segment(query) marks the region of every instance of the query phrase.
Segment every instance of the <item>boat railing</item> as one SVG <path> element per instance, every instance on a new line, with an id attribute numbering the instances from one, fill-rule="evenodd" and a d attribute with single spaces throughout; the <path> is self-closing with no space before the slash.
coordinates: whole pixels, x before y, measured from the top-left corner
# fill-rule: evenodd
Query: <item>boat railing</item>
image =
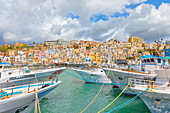
<path id="1" fill-rule="evenodd" d="M 131 85 L 148 85 L 150 81 L 149 80 L 145 80 L 132 78 L 128 78 L 128 83 Z"/>
<path id="2" fill-rule="evenodd" d="M 28 68 L 23 68 L 17 69 L 13 69 L 12 72 L 8 73 L 11 74 L 16 73 L 23 74 L 33 72 L 41 72 L 46 69 L 51 69 L 53 68 L 43 67 L 38 67 L 36 68 L 30 67 Z"/>
<path id="3" fill-rule="evenodd" d="M 43 87 L 46 83 L 47 82 L 52 84 L 54 81 L 58 81 L 58 77 L 56 76 L 42 76 L 44 77 L 33 78 L 29 78 L 25 80 L 20 80 L 9 82 L 1 83 L 0 86 L 0 100 L 3 94 L 2 92 L 4 92 L 8 91 L 8 95 L 9 93 L 11 97 L 12 96 L 14 92 L 13 93 L 14 89 L 15 89 L 23 87 L 27 87 L 27 93 L 31 92 L 30 91 L 31 85 L 33 85 L 37 86 L 35 85 L 40 86 L 42 85 Z M 20 91 L 22 91 L 21 89 Z M 9 92 L 10 90 L 10 94 Z"/>
<path id="4" fill-rule="evenodd" d="M 128 84 L 132 85 L 133 87 L 133 85 L 136 86 L 136 85 L 140 86 L 145 85 L 146 86 L 155 88 L 155 87 L 159 88 L 157 87 L 162 88 L 170 87 L 170 81 L 164 82 L 158 82 L 150 80 L 145 80 L 133 78 L 128 78 Z"/>

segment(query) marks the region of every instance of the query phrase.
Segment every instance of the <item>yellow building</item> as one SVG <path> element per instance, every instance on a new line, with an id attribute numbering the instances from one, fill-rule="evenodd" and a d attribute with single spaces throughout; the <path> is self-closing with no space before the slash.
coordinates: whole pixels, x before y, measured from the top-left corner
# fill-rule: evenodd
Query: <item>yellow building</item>
<path id="1" fill-rule="evenodd" d="M 13 49 L 9 50 L 7 51 L 9 52 L 7 52 L 9 56 L 16 56 L 17 55 L 17 51 L 15 50 L 11 50 Z"/>
<path id="2" fill-rule="evenodd" d="M 133 42 L 138 43 L 143 43 L 143 39 L 138 37 L 130 37 L 128 40 L 128 42 L 133 43 Z"/>
<path id="3" fill-rule="evenodd" d="M 137 42 L 136 47 L 142 47 L 144 45 L 142 43 L 138 43 Z"/>
<path id="4" fill-rule="evenodd" d="M 41 59 L 36 59 L 34 58 L 32 59 L 34 63 L 41 64 Z"/>
<path id="5" fill-rule="evenodd" d="M 49 58 L 45 58 L 45 62 L 49 62 Z"/>
<path id="6" fill-rule="evenodd" d="M 91 59 L 91 60 L 93 64 L 97 64 L 97 65 L 101 64 L 100 57 L 98 54 L 99 53 L 93 53 L 90 55 Z"/>
<path id="7" fill-rule="evenodd" d="M 139 38 L 138 43 L 144 44 L 143 43 L 143 39 L 141 38 Z"/>
<path id="8" fill-rule="evenodd" d="M 97 65 L 101 64 L 101 61 L 99 56 L 97 57 L 96 58 Z"/>
<path id="9" fill-rule="evenodd" d="M 91 59 L 92 62 L 96 60 L 96 55 L 92 54 L 90 55 Z"/>
<path id="10" fill-rule="evenodd" d="M 77 49 L 74 49 L 74 52 L 75 54 L 79 52 L 78 51 Z"/>

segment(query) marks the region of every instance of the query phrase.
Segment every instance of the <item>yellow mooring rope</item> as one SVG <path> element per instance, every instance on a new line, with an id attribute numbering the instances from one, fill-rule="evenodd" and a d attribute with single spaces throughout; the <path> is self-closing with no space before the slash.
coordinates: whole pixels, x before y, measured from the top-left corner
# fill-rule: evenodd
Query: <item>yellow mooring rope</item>
<path id="1" fill-rule="evenodd" d="M 39 113 L 41 113 L 40 107 L 39 103 L 37 90 L 35 90 L 35 98 L 36 96 L 35 102 L 35 106 L 34 113 L 37 113 L 37 103 L 38 105 Z"/>
<path id="2" fill-rule="evenodd" d="M 89 105 L 80 112 L 81 113 L 83 113 L 95 100 L 98 96 L 102 89 L 104 85 L 104 83 L 95 97 Z"/>
<path id="3" fill-rule="evenodd" d="M 119 98 L 129 85 L 127 85 L 121 93 L 109 104 L 104 108 L 97 113 L 100 113 L 108 107 Z"/>
<path id="4" fill-rule="evenodd" d="M 35 99 L 35 106 L 34 113 L 37 113 L 37 98 L 36 98 Z M 35 92 L 35 97 L 36 97 L 36 91 Z"/>

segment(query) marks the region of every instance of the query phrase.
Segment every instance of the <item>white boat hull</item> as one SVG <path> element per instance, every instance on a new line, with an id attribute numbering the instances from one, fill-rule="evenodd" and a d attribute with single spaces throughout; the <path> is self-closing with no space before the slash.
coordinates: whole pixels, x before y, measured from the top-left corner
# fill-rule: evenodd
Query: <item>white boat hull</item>
<path id="1" fill-rule="evenodd" d="M 31 111 L 34 106 L 35 96 L 35 92 L 32 92 L 30 93 L 16 97 L 12 97 L 8 99 L 0 100 L 0 112 L 5 113 L 14 113 L 18 111 L 23 111 L 24 113 L 25 109 L 27 111 Z M 44 96 L 46 95 L 58 86 L 61 82 L 62 81 L 58 81 L 58 82 L 54 84 L 49 86 L 42 89 L 37 92 L 38 93 L 38 97 L 40 101 L 43 97 Z"/>
<path id="2" fill-rule="evenodd" d="M 62 70 L 66 68 L 58 69 L 60 68 L 56 69 L 52 69 L 40 70 L 36 72 L 24 73 L 17 73 L 19 72 L 13 73 L 13 74 L 9 76 L 9 75 L 0 79 L 0 83 L 12 82 L 16 83 L 15 82 L 23 80 L 32 79 L 42 77 L 49 77 L 53 75 L 59 74 L 64 71 Z M 8 73 L 4 73 L 2 74 L 6 74 Z"/>
<path id="3" fill-rule="evenodd" d="M 140 94 L 140 97 L 150 110 L 152 113 L 169 113 L 170 111 L 170 93 L 167 93 L 163 92 L 165 93 L 157 92 L 148 91 L 144 92 L 141 96 Z M 134 93 L 138 94 L 140 93 L 144 90 L 146 89 L 144 89 L 142 90 L 134 88 L 130 88 Z"/>
<path id="4" fill-rule="evenodd" d="M 75 71 L 83 78 L 85 82 L 90 83 L 112 83 L 110 79 L 108 78 L 104 72 L 96 72 L 98 71 L 94 72 L 82 70 L 78 70 L 74 69 L 74 71 Z"/>

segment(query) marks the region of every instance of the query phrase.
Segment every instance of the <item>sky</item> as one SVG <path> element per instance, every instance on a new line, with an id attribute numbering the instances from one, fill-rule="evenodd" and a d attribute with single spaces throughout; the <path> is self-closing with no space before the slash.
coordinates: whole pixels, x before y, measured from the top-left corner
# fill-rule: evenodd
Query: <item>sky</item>
<path id="1" fill-rule="evenodd" d="M 130 36 L 136 36 L 140 38 L 143 38 L 145 43 L 152 43 L 162 38 L 165 40 L 170 40 L 170 0 L 0 0 L 0 45 L 7 43 L 9 44 L 13 44 L 16 42 L 20 42 L 30 44 L 34 42 L 38 43 L 42 43 L 46 41 L 61 39 L 61 38 L 67 41 L 74 40 L 102 41 L 107 41 L 113 38 L 122 41 L 127 41 Z"/>

